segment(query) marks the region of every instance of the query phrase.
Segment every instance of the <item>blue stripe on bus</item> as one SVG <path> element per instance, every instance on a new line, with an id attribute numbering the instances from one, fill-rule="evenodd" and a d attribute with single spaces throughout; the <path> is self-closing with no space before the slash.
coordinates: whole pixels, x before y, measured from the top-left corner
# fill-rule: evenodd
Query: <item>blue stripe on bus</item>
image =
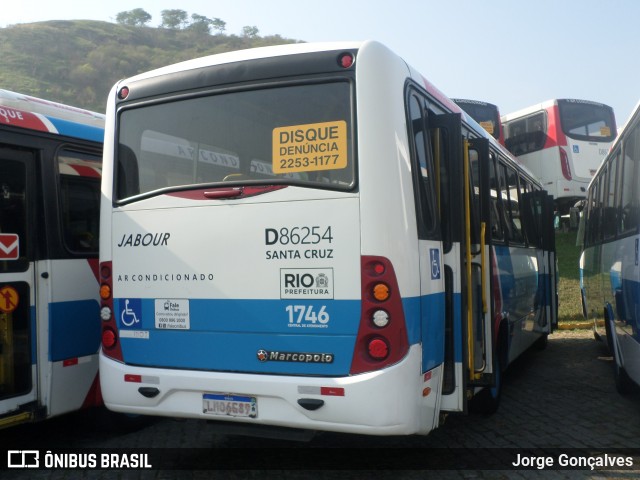
<path id="1" fill-rule="evenodd" d="M 47 118 L 56 128 L 58 130 L 59 134 L 102 143 L 104 140 L 104 129 L 97 127 L 78 123 L 47 116 Z"/>
<path id="2" fill-rule="evenodd" d="M 422 343 L 422 371 L 424 372 L 432 369 L 444 361 L 444 330 L 445 298 L 443 293 L 403 299 L 403 304 L 409 344 Z"/>
<path id="3" fill-rule="evenodd" d="M 347 375 L 350 369 L 360 321 L 361 300 L 218 300 L 190 299 L 189 304 L 189 330 L 155 328 L 155 299 L 129 299 L 129 305 L 125 304 L 126 299 L 115 299 L 114 308 L 121 333 L 127 330 L 149 331 L 149 339 L 131 338 L 120 335 L 125 363 L 157 367 L 290 374 Z M 443 362 L 444 341 L 443 333 L 436 335 L 430 333 L 434 324 L 441 323 L 444 313 L 444 294 L 403 299 L 408 338 L 411 345 L 423 342 L 423 364 L 429 369 Z M 275 361 L 259 362 L 257 355 L 259 349 L 270 352 L 328 354 L 333 356 L 332 363 L 307 363 L 292 361 Z M 290 325 L 288 306 L 309 306 L 316 315 L 323 306 L 330 319 L 325 325 L 303 321 L 298 327 L 296 313 Z M 134 313 L 138 323 L 131 322 L 132 316 L 126 318 L 129 326 L 122 324 L 125 317 L 125 305 Z"/>
<path id="4" fill-rule="evenodd" d="M 54 362 L 70 358 L 80 357 L 97 353 L 100 344 L 101 328 L 99 313 L 99 303 L 95 300 L 81 300 L 79 301 L 58 302 L 49 304 L 49 360 Z"/>

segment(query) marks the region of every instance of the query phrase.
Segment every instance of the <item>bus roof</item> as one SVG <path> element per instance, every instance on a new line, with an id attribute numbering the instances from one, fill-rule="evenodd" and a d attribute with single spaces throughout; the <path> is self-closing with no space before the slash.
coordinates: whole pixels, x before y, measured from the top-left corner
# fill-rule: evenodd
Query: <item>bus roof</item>
<path id="1" fill-rule="evenodd" d="M 394 55 L 398 56 L 382 44 L 373 40 L 361 41 L 301 43 L 261 47 L 221 53 L 193 59 L 163 67 L 121 80 L 115 84 L 112 93 L 128 83 L 180 72 L 202 68 L 215 65 L 221 65 L 250 60 L 309 53 L 329 51 L 352 50 L 362 50 L 368 47 L 382 47 Z M 422 86 L 446 108 L 452 112 L 460 114 L 464 122 L 473 127 L 476 133 L 492 142 L 502 153 L 516 163 L 533 179 L 531 172 L 525 167 L 503 146 L 498 143 L 492 136 L 458 105 L 436 87 L 419 72 L 409 64 L 405 63 L 407 67 L 407 74 Z"/>
<path id="2" fill-rule="evenodd" d="M 99 142 L 103 142 L 105 116 L 99 113 L 34 97 L 6 90 L 0 89 L 0 124 L 57 134 Z"/>
<path id="3" fill-rule="evenodd" d="M 539 103 L 535 104 L 510 113 L 502 115 L 501 120 L 503 123 L 510 120 L 531 114 L 538 111 L 543 110 L 558 104 L 558 101 L 563 101 L 575 103 L 579 103 L 611 108 L 607 105 L 602 103 L 589 100 L 575 99 L 550 99 Z"/>
<path id="4" fill-rule="evenodd" d="M 213 65 L 220 65 L 248 60 L 281 56 L 325 51 L 332 50 L 342 50 L 359 49 L 367 42 L 320 42 L 318 43 L 300 43 L 261 47 L 221 53 L 193 59 L 163 67 L 153 70 L 128 78 L 127 81 L 134 81 L 182 71 L 195 69 Z"/>

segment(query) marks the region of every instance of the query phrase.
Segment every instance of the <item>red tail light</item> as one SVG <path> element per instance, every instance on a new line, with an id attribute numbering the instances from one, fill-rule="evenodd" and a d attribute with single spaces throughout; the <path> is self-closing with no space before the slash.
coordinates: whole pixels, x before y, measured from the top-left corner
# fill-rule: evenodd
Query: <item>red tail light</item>
<path id="1" fill-rule="evenodd" d="M 569 162 L 568 156 L 566 152 L 563 148 L 559 148 L 561 165 L 563 176 L 568 180 L 572 180 L 572 176 L 570 167 Z"/>
<path id="2" fill-rule="evenodd" d="M 114 313 L 112 281 L 112 266 L 111 262 L 102 262 L 100 266 L 100 286 L 101 308 L 100 313 L 102 321 L 102 350 L 103 354 L 116 360 L 123 361 L 123 357 L 118 336 L 118 331 Z"/>
<path id="3" fill-rule="evenodd" d="M 362 302 L 360 323 L 350 374 L 357 374 L 381 369 L 398 362 L 407 354 L 409 346 L 402 302 L 394 270 L 390 261 L 384 257 L 365 256 L 361 257 L 361 292 Z"/>

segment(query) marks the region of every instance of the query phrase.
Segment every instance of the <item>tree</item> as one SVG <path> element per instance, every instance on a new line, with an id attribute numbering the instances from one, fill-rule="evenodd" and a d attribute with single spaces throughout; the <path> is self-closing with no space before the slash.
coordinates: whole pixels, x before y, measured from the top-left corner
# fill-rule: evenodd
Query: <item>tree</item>
<path id="1" fill-rule="evenodd" d="M 217 31 L 219 33 L 223 33 L 226 29 L 226 22 L 218 18 L 214 18 L 211 25 L 213 29 Z"/>
<path id="2" fill-rule="evenodd" d="M 244 26 L 242 30 L 242 36 L 246 38 L 254 38 L 258 36 L 259 30 L 256 26 Z"/>
<path id="3" fill-rule="evenodd" d="M 190 25 L 189 24 L 188 30 L 198 33 L 205 33 L 209 35 L 212 24 L 212 20 L 208 18 L 201 15 L 195 14 L 191 14 L 192 21 Z"/>
<path id="4" fill-rule="evenodd" d="M 178 9 L 172 9 L 168 10 L 162 10 L 161 13 L 162 20 L 161 27 L 175 30 L 183 28 L 187 25 L 187 21 L 188 15 L 186 11 Z"/>
<path id="5" fill-rule="evenodd" d="M 219 33 L 224 32 L 227 23 L 218 18 L 210 19 L 204 16 L 197 14 L 191 14 L 192 23 L 186 28 L 191 31 L 199 33 L 211 33 L 211 29 L 215 30 Z"/>
<path id="6" fill-rule="evenodd" d="M 152 20 L 152 16 L 142 8 L 136 8 L 136 9 L 128 11 L 119 12 L 116 16 L 116 22 L 123 25 L 132 26 L 143 26 Z"/>

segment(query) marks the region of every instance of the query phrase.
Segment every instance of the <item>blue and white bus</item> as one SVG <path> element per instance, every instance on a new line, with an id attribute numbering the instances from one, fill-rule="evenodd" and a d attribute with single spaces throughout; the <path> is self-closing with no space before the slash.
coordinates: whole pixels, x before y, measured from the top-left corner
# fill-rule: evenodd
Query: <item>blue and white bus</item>
<path id="1" fill-rule="evenodd" d="M 227 53 L 182 63 L 126 79 L 115 85 L 108 100 L 102 191 L 100 262 L 102 337 L 100 379 L 106 407 L 121 412 L 226 421 L 227 427 L 267 426 L 380 435 L 426 434 L 439 425 L 442 413 L 497 409 L 503 368 L 533 344 L 543 345 L 555 322 L 555 270 L 551 197 L 489 134 L 403 60 L 378 42 L 278 46 Z"/>
<path id="2" fill-rule="evenodd" d="M 104 115 L 0 89 L 0 428 L 23 422 L 39 420 L 101 403 L 97 374 L 100 339 L 98 269 L 100 176 Z"/>
<path id="3" fill-rule="evenodd" d="M 580 262 L 582 302 L 585 318 L 592 320 L 596 338 L 606 338 L 607 345 L 614 359 L 616 387 L 623 394 L 640 384 L 640 270 L 639 264 L 640 224 L 640 194 L 638 176 L 640 172 L 640 104 L 616 140 L 590 184 L 579 233 L 579 240 L 583 246 Z"/>

